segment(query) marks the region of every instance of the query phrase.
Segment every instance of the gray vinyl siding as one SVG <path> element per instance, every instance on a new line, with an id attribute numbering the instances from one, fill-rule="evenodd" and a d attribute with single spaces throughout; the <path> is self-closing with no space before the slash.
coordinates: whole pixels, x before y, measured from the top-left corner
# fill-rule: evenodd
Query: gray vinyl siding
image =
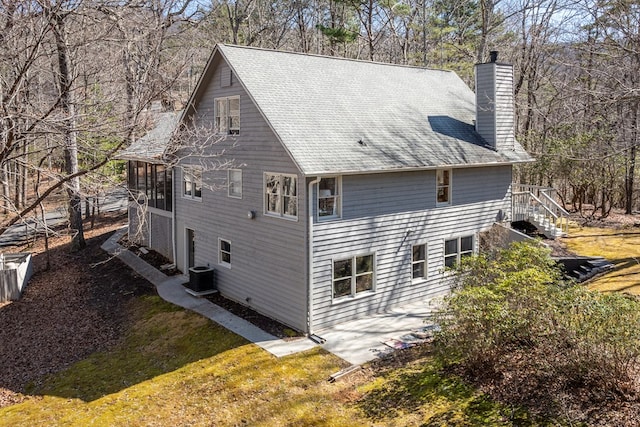
<path id="1" fill-rule="evenodd" d="M 172 233 L 172 221 L 171 212 L 161 211 L 150 209 L 149 218 L 151 232 L 150 247 L 170 260 L 173 260 Z"/>
<path id="2" fill-rule="evenodd" d="M 205 172 L 203 180 L 220 185 L 216 191 L 203 186 L 201 201 L 182 198 L 182 169 L 178 166 L 174 175 L 176 198 L 175 209 L 177 224 L 177 263 L 180 270 L 185 271 L 185 228 L 193 229 L 195 233 L 195 264 L 214 267 L 217 285 L 222 295 L 249 306 L 257 311 L 299 330 L 305 330 L 307 309 L 305 184 L 304 179 L 232 72 L 230 85 L 222 86 L 230 71 L 226 64 L 215 64 L 213 73 L 196 106 L 196 122 L 213 124 L 214 98 L 240 95 L 240 135 L 233 135 L 210 149 L 214 152 L 226 149 L 224 160 L 234 160 L 238 169 L 242 169 L 243 190 L 241 199 L 228 197 L 226 185 L 227 170 Z M 264 215 L 264 188 L 263 177 L 265 172 L 292 174 L 298 176 L 298 220 L 291 220 Z M 219 264 L 218 242 L 220 238 L 231 242 L 231 265 L 229 269 Z M 256 212 L 254 219 L 247 218 L 250 211 Z"/>
<path id="3" fill-rule="evenodd" d="M 514 119 L 513 74 L 512 66 L 507 64 L 486 63 L 476 65 L 476 129 L 489 145 L 500 151 L 513 148 L 515 142 Z"/>
<path id="4" fill-rule="evenodd" d="M 442 295 L 449 290 L 448 274 L 444 270 L 444 241 L 451 238 L 472 235 L 477 248 L 477 233 L 488 228 L 502 215 L 509 215 L 510 199 L 511 166 L 482 168 L 454 169 L 452 177 L 452 206 L 435 207 L 436 192 L 435 171 L 354 176 L 342 176 L 343 204 L 343 218 L 338 220 L 314 223 L 313 237 L 313 302 L 312 314 L 314 331 L 352 319 L 387 310 L 395 306 L 420 299 Z M 376 254 L 376 291 L 369 295 L 332 300 L 332 261 L 372 252 Z M 412 282 L 411 269 L 411 245 L 427 243 L 427 280 Z"/>
<path id="5" fill-rule="evenodd" d="M 495 73 L 494 64 L 478 64 L 476 67 L 476 130 L 491 147 L 496 147 L 496 127 L 494 106 L 495 92 Z"/>
<path id="6" fill-rule="evenodd" d="M 513 81 L 513 73 L 511 65 L 498 64 L 496 68 L 496 117 L 495 121 L 496 125 L 496 149 L 499 151 L 513 148 L 515 139 L 514 119 L 515 121 L 514 110 Z"/>

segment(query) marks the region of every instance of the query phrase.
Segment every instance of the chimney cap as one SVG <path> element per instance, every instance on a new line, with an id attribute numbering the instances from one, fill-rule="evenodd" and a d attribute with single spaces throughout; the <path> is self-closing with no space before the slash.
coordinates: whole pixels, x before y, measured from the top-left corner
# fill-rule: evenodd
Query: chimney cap
<path id="1" fill-rule="evenodd" d="M 492 50 L 494 51 L 490 51 L 490 62 L 494 63 L 497 62 L 498 57 L 498 53 L 500 53 L 496 50 Z"/>

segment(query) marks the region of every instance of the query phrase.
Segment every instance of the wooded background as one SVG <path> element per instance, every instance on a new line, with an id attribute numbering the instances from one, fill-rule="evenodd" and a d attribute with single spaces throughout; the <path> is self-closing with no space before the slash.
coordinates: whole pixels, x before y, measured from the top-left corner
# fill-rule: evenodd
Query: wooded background
<path id="1" fill-rule="evenodd" d="M 514 64 L 517 138 L 538 161 L 518 169 L 518 182 L 555 187 L 566 208 L 590 217 L 605 217 L 616 207 L 629 214 L 638 209 L 635 166 L 640 127 L 640 2 L 633 0 L 293 0 L 277 1 L 255 0 L 229 1 L 215 0 L 0 0 L 0 177 L 4 227 L 45 210 L 42 201 L 62 188 L 68 196 L 73 248 L 83 247 L 80 204 L 123 178 L 123 163 L 111 161 L 114 153 L 140 135 L 149 124 L 146 111 L 153 101 L 161 101 L 165 108 L 182 108 L 216 42 L 455 70 L 473 89 L 473 64 L 486 61 L 490 50 L 500 51 L 499 61 Z"/>

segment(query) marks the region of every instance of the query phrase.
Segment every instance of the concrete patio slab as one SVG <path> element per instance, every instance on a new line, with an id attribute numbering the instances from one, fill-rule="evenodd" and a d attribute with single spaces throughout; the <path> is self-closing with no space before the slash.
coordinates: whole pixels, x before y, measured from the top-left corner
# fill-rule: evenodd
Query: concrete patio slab
<path id="1" fill-rule="evenodd" d="M 420 301 L 365 318 L 343 323 L 328 329 L 318 331 L 315 333 L 326 341 L 321 347 L 354 365 L 365 363 L 394 351 L 392 347 L 383 342 L 394 341 L 415 331 L 419 331 L 432 325 L 430 321 L 432 315 L 437 306 L 439 300 Z"/>

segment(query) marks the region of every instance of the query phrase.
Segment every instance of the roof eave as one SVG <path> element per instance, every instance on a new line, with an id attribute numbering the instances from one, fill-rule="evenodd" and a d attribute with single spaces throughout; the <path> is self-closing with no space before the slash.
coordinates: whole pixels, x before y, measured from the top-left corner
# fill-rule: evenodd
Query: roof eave
<path id="1" fill-rule="evenodd" d="M 497 162 L 473 163 L 447 164 L 432 166 L 400 167 L 396 168 L 357 170 L 310 171 L 304 171 L 304 175 L 308 177 L 315 177 L 343 175 L 362 175 L 377 174 L 399 172 L 409 172 L 434 170 L 448 168 L 452 169 L 471 168 L 514 165 L 520 164 L 531 163 L 537 161 L 533 158 L 525 159 L 511 161 Z"/>

